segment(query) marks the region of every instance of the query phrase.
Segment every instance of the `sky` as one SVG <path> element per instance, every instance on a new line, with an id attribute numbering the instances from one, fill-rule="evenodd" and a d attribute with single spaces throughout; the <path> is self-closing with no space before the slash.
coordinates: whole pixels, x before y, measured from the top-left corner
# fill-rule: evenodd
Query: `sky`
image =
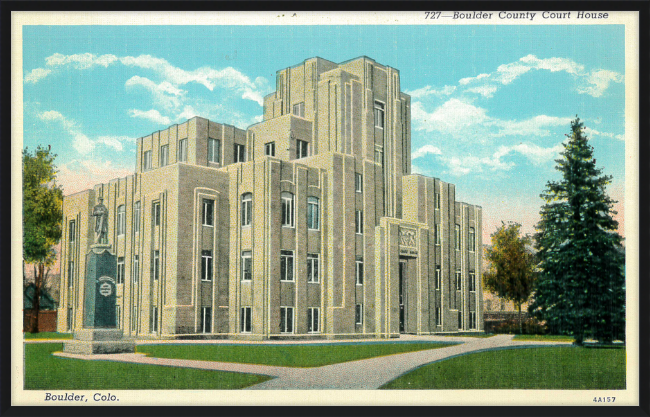
<path id="1" fill-rule="evenodd" d="M 59 171 L 58 180 L 67 195 L 135 171 L 135 139 L 196 116 L 244 128 L 262 120 L 262 97 L 274 91 L 276 71 L 317 56 L 339 63 L 363 55 L 399 70 L 402 90 L 412 97 L 412 171 L 456 184 L 456 199 L 483 207 L 483 243 L 504 222 L 519 222 L 524 232 L 533 233 L 542 203 L 540 196 L 548 181 L 561 179 L 555 164 L 576 114 L 583 121 L 598 167 L 613 178 L 607 192 L 615 200 L 620 233 L 624 235 L 625 119 L 624 25 L 514 26 L 405 26 L 347 26 L 25 26 L 23 30 L 24 146 L 51 145 Z"/>

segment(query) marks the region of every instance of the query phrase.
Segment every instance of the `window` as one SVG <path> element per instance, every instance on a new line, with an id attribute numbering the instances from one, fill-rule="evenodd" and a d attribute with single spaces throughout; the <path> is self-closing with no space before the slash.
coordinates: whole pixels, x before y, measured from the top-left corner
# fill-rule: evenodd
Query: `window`
<path id="1" fill-rule="evenodd" d="M 144 154 L 143 168 L 146 172 L 146 170 L 150 170 L 152 167 L 152 152 L 150 149 L 149 151 L 145 151 Z"/>
<path id="2" fill-rule="evenodd" d="M 303 118 L 306 116 L 304 116 L 305 112 L 305 104 L 304 102 L 300 102 L 293 105 L 293 109 L 292 113 L 296 116 Z"/>
<path id="3" fill-rule="evenodd" d="M 356 234 L 362 234 L 363 232 L 363 211 L 361 210 L 356 210 L 355 217 L 355 228 Z"/>
<path id="4" fill-rule="evenodd" d="M 242 274 L 241 281 L 251 281 L 252 277 L 252 251 L 243 251 L 242 254 L 242 267 L 241 265 Z"/>
<path id="5" fill-rule="evenodd" d="M 178 162 L 187 162 L 187 139 L 180 139 L 178 143 Z"/>
<path id="6" fill-rule="evenodd" d="M 212 326 L 211 307 L 202 307 L 201 310 L 201 314 L 200 329 L 201 333 L 211 333 Z"/>
<path id="7" fill-rule="evenodd" d="M 220 140 L 211 138 L 208 138 L 208 162 L 220 163 Z"/>
<path id="8" fill-rule="evenodd" d="M 363 304 L 356 304 L 355 309 L 355 323 L 358 325 L 363 324 Z"/>
<path id="9" fill-rule="evenodd" d="M 125 266 L 124 257 L 118 257 L 117 264 L 117 284 L 122 284 L 124 283 L 125 271 Z"/>
<path id="10" fill-rule="evenodd" d="M 381 149 L 375 149 L 375 162 L 381 165 L 383 165 L 383 150 Z"/>
<path id="11" fill-rule="evenodd" d="M 307 216 L 307 221 L 308 229 L 315 230 L 319 230 L 319 199 L 316 197 L 308 197 Z"/>
<path id="12" fill-rule="evenodd" d="M 475 250 L 475 229 L 472 227 L 469 228 L 468 237 L 468 249 L 470 252 L 474 252 Z"/>
<path id="13" fill-rule="evenodd" d="M 294 311 L 294 307 L 281 307 L 280 324 L 280 333 L 293 333 Z"/>
<path id="14" fill-rule="evenodd" d="M 252 193 L 246 193 L 242 195 L 241 212 L 241 226 L 250 226 L 252 217 Z"/>
<path id="15" fill-rule="evenodd" d="M 68 264 L 68 287 L 71 288 L 73 287 L 74 283 L 74 261 L 69 261 Z"/>
<path id="16" fill-rule="evenodd" d="M 126 219 L 125 206 L 123 205 L 119 205 L 117 211 L 117 234 L 118 236 L 123 235 L 125 234 L 126 224 Z"/>
<path id="17" fill-rule="evenodd" d="M 436 310 L 435 320 L 436 326 L 440 326 L 441 324 L 441 308 L 439 307 L 437 307 Z"/>
<path id="18" fill-rule="evenodd" d="M 293 251 L 281 251 L 280 268 L 281 276 L 280 281 L 290 282 L 294 281 L 294 258 Z"/>
<path id="19" fill-rule="evenodd" d="M 469 271 L 469 291 L 474 293 L 476 285 L 475 272 L 473 271 Z"/>
<path id="20" fill-rule="evenodd" d="M 435 282 L 436 282 L 435 286 L 436 290 L 440 290 L 441 288 L 441 268 L 440 266 L 436 266 L 435 271 Z"/>
<path id="21" fill-rule="evenodd" d="M 355 191 L 358 193 L 362 193 L 363 189 L 362 176 L 363 175 L 359 173 L 355 173 Z"/>
<path id="22" fill-rule="evenodd" d="M 434 227 L 435 241 L 435 245 L 438 245 L 438 247 L 441 243 L 441 236 L 440 225 L 435 225 Z"/>
<path id="23" fill-rule="evenodd" d="M 476 329 L 476 312 L 474 311 L 470 311 L 469 314 L 469 328 L 472 329 Z"/>
<path id="24" fill-rule="evenodd" d="M 155 307 L 152 307 L 151 316 L 151 320 L 150 327 L 151 333 L 156 333 L 158 330 L 158 307 L 153 306 Z"/>
<path id="25" fill-rule="evenodd" d="M 440 193 L 435 193 L 435 209 L 440 209 L 441 201 Z"/>
<path id="26" fill-rule="evenodd" d="M 154 250 L 153 253 L 152 260 L 153 264 L 152 269 L 153 280 L 155 281 L 159 279 L 160 271 L 160 254 L 159 250 Z"/>
<path id="27" fill-rule="evenodd" d="M 203 199 L 203 205 L 202 203 L 203 208 L 202 223 L 205 226 L 213 226 L 214 224 L 213 222 L 214 200 L 208 199 Z"/>
<path id="28" fill-rule="evenodd" d="M 154 202 L 152 206 L 152 219 L 154 226 L 159 226 L 160 224 L 161 213 L 160 206 L 160 202 Z"/>
<path id="29" fill-rule="evenodd" d="M 294 194 L 287 192 L 282 192 L 281 197 L 282 207 L 281 205 L 282 213 L 282 227 L 294 227 Z"/>
<path id="30" fill-rule="evenodd" d="M 460 250 L 461 248 L 461 238 L 460 225 L 456 224 L 455 227 L 455 248 L 456 250 Z"/>
<path id="31" fill-rule="evenodd" d="M 213 264 L 212 251 L 208 250 L 203 250 L 201 258 L 201 281 L 212 281 L 213 268 Z"/>
<path id="32" fill-rule="evenodd" d="M 235 143 L 234 146 L 234 162 L 236 163 L 241 162 L 245 162 L 245 149 L 244 145 Z"/>
<path id="33" fill-rule="evenodd" d="M 356 280 L 356 285 L 363 285 L 364 281 L 364 275 L 363 258 L 359 257 L 357 257 L 356 262 L 356 268 L 355 272 Z"/>
<path id="34" fill-rule="evenodd" d="M 160 147 L 160 167 L 165 166 L 169 164 L 169 145 L 164 145 Z"/>
<path id="35" fill-rule="evenodd" d="M 307 283 L 319 283 L 319 254 L 313 254 L 307 253 Z"/>
<path id="36" fill-rule="evenodd" d="M 460 270 L 456 270 L 455 276 L 456 286 L 456 290 L 459 291 L 461 290 L 461 272 Z"/>
<path id="37" fill-rule="evenodd" d="M 458 328 L 459 330 L 462 329 L 462 312 L 460 311 L 458 311 Z"/>
<path id="38" fill-rule="evenodd" d="M 252 307 L 242 307 L 240 315 L 240 333 L 251 333 L 252 329 Z"/>
<path id="39" fill-rule="evenodd" d="M 264 145 L 265 153 L 266 156 L 269 156 L 274 157 L 275 155 L 275 143 L 273 142 L 269 142 Z"/>
<path id="40" fill-rule="evenodd" d="M 133 283 L 137 283 L 139 278 L 139 257 L 138 255 L 134 255 L 133 264 L 133 274 L 132 279 Z"/>
<path id="41" fill-rule="evenodd" d="M 297 143 L 296 154 L 296 159 L 298 159 L 303 158 L 308 156 L 308 142 L 301 140 L 297 140 L 296 143 Z"/>
<path id="42" fill-rule="evenodd" d="M 135 232 L 139 232 L 140 230 L 140 201 L 138 201 L 134 203 L 133 224 L 133 231 Z"/>
<path id="43" fill-rule="evenodd" d="M 76 224 L 75 220 L 71 220 L 69 223 L 68 241 L 71 243 L 74 243 L 76 238 Z"/>
<path id="44" fill-rule="evenodd" d="M 378 102 L 380 101 L 375 101 L 374 104 L 375 128 L 376 127 L 383 129 L 384 127 L 384 117 L 385 107 L 384 103 Z"/>
<path id="45" fill-rule="evenodd" d="M 132 331 L 133 331 L 137 330 L 138 316 L 138 310 L 137 306 L 133 306 L 132 310 L 131 321 L 131 327 Z"/>
<path id="46" fill-rule="evenodd" d="M 319 333 L 320 331 L 319 308 L 313 307 L 307 308 L 307 329 L 308 333 Z"/>
<path id="47" fill-rule="evenodd" d="M 70 306 L 67 310 L 67 330 L 72 330 L 73 320 L 73 310 Z"/>

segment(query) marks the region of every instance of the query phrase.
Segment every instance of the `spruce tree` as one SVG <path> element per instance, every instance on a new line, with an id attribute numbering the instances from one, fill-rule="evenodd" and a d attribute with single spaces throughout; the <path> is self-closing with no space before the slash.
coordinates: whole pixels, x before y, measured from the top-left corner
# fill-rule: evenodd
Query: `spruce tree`
<path id="1" fill-rule="evenodd" d="M 624 339 L 625 315 L 625 266 L 622 238 L 616 231 L 618 224 L 612 217 L 614 201 L 606 194 L 605 187 L 611 182 L 612 176 L 602 175 L 602 169 L 597 168 L 592 149 L 583 131 L 583 125 L 577 117 L 571 124 L 571 132 L 555 168 L 562 173 L 562 179 L 556 182 L 550 181 L 541 196 L 545 203 L 541 210 L 541 219 L 536 228 L 535 240 L 539 273 L 534 294 L 534 301 L 528 310 L 538 318 L 546 321 L 552 332 L 573 335 L 577 344 L 581 344 L 586 337 L 593 337 L 602 342 L 610 342 L 615 338 Z"/>

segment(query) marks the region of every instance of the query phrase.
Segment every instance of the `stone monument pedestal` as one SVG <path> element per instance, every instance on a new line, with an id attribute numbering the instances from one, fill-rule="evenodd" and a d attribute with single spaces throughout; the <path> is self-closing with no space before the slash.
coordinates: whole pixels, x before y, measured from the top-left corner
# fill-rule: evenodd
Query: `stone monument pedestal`
<path id="1" fill-rule="evenodd" d="M 135 353 L 135 343 L 133 339 L 127 339 L 123 338 L 123 331 L 119 329 L 109 329 L 89 328 L 74 332 L 74 339 L 69 341 L 64 342 L 63 352 L 67 353 L 91 355 L 92 354 Z"/>

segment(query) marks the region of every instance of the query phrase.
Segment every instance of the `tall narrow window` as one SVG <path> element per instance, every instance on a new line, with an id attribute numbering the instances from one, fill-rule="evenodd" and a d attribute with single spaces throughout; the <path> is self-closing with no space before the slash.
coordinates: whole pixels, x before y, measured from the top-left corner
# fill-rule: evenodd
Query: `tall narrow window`
<path id="1" fill-rule="evenodd" d="M 67 310 L 67 329 L 68 331 L 72 330 L 73 324 L 73 310 L 70 306 Z"/>
<path id="2" fill-rule="evenodd" d="M 202 307 L 201 310 L 201 333 L 211 333 L 212 325 L 212 320 L 211 307 Z"/>
<path id="3" fill-rule="evenodd" d="M 125 234 L 126 224 L 126 218 L 125 207 L 124 205 L 120 205 L 117 209 L 117 235 L 120 236 Z"/>
<path id="4" fill-rule="evenodd" d="M 308 197 L 307 216 L 307 221 L 308 229 L 315 230 L 319 230 L 319 199 L 316 197 Z"/>
<path id="5" fill-rule="evenodd" d="M 468 281 L 469 286 L 469 290 L 470 292 L 474 292 L 476 289 L 476 285 L 475 272 L 473 271 L 469 271 L 469 278 L 468 276 L 469 283 Z"/>
<path id="6" fill-rule="evenodd" d="M 71 288 L 73 287 L 74 283 L 74 261 L 69 261 L 68 264 L 68 287 Z"/>
<path id="7" fill-rule="evenodd" d="M 282 227 L 294 227 L 294 195 L 289 192 L 281 192 L 281 197 L 282 221 Z"/>
<path id="8" fill-rule="evenodd" d="M 240 333 L 251 333 L 252 329 L 252 307 L 242 307 L 240 311 L 241 311 L 240 316 Z"/>
<path id="9" fill-rule="evenodd" d="M 315 307 L 311 307 L 307 309 L 307 329 L 308 333 L 320 333 L 320 325 L 319 308 Z"/>
<path id="10" fill-rule="evenodd" d="M 362 234 L 363 232 L 363 211 L 361 210 L 356 210 L 355 217 L 355 228 L 356 234 Z"/>
<path id="11" fill-rule="evenodd" d="M 280 333 L 293 333 L 294 311 L 294 307 L 281 307 L 280 316 Z"/>
<path id="12" fill-rule="evenodd" d="M 241 198 L 242 202 L 241 203 L 241 226 L 250 226 L 252 217 L 252 193 L 244 193 Z"/>
<path id="13" fill-rule="evenodd" d="M 132 331 L 136 331 L 137 330 L 138 318 L 138 310 L 137 306 L 133 306 L 132 308 L 131 321 L 131 327 Z"/>
<path id="14" fill-rule="evenodd" d="M 153 151 L 149 150 L 144 152 L 143 169 L 144 170 L 146 171 L 152 169 L 152 152 Z"/>
<path id="15" fill-rule="evenodd" d="M 319 254 L 307 253 L 307 283 L 319 283 Z"/>
<path id="16" fill-rule="evenodd" d="M 359 325 L 363 324 L 363 304 L 356 304 L 355 309 L 355 322 L 358 326 Z"/>
<path id="17" fill-rule="evenodd" d="M 439 225 L 435 225 L 434 227 L 435 241 L 435 245 L 440 245 L 441 243 L 441 226 Z"/>
<path id="18" fill-rule="evenodd" d="M 241 258 L 241 275 L 242 273 L 241 280 L 244 281 L 251 281 L 252 277 L 252 251 L 243 251 Z"/>
<path id="19" fill-rule="evenodd" d="M 274 157 L 275 155 L 275 142 L 268 142 L 270 143 L 266 143 L 264 148 L 265 150 L 265 155 L 268 156 Z"/>
<path id="20" fill-rule="evenodd" d="M 211 138 L 208 138 L 208 162 L 219 163 L 220 161 L 220 140 Z"/>
<path id="21" fill-rule="evenodd" d="M 441 288 L 441 267 L 436 265 L 435 272 L 436 290 L 440 290 Z"/>
<path id="22" fill-rule="evenodd" d="M 160 202 L 154 202 L 152 205 L 152 221 L 154 226 L 160 226 L 161 214 Z"/>
<path id="23" fill-rule="evenodd" d="M 301 140 L 297 140 L 296 143 L 296 159 L 298 159 L 303 158 L 308 156 L 308 142 Z"/>
<path id="24" fill-rule="evenodd" d="M 469 228 L 468 237 L 468 249 L 470 252 L 474 252 L 475 250 L 475 229 L 472 227 Z"/>
<path id="25" fill-rule="evenodd" d="M 436 326 L 440 326 L 441 324 L 441 308 L 439 307 L 437 307 L 436 310 L 435 320 Z"/>
<path id="26" fill-rule="evenodd" d="M 69 223 L 68 241 L 71 243 L 74 243 L 76 239 L 76 222 L 75 220 L 71 220 Z"/>
<path id="27" fill-rule="evenodd" d="M 435 193 L 435 209 L 440 209 L 441 201 L 440 193 Z"/>
<path id="28" fill-rule="evenodd" d="M 139 257 L 138 255 L 134 255 L 133 262 L 133 272 L 132 279 L 133 283 L 137 283 L 139 278 Z"/>
<path id="29" fill-rule="evenodd" d="M 375 149 L 375 162 L 381 165 L 383 165 L 383 150 L 381 149 Z"/>
<path id="30" fill-rule="evenodd" d="M 380 101 L 375 101 L 374 104 L 375 126 L 376 127 L 384 129 L 384 116 L 385 108 L 384 103 L 378 102 Z"/>
<path id="31" fill-rule="evenodd" d="M 355 173 L 355 191 L 358 193 L 362 193 L 363 191 L 363 187 L 362 174 L 358 173 Z"/>
<path id="32" fill-rule="evenodd" d="M 356 277 L 356 285 L 363 285 L 364 281 L 364 271 L 363 258 L 361 257 L 357 257 L 356 262 L 356 269 L 355 273 Z"/>
<path id="33" fill-rule="evenodd" d="M 139 232 L 140 230 L 140 201 L 138 201 L 134 203 L 133 219 L 133 231 L 135 232 Z"/>
<path id="34" fill-rule="evenodd" d="M 125 266 L 124 257 L 118 257 L 117 264 L 117 284 L 122 284 L 124 283 L 125 271 Z"/>
<path id="35" fill-rule="evenodd" d="M 212 226 L 214 225 L 213 221 L 214 201 L 215 200 L 207 199 L 203 199 L 203 205 L 202 203 L 203 208 L 202 223 L 205 226 Z"/>
<path id="36" fill-rule="evenodd" d="M 213 269 L 213 262 L 212 251 L 208 250 L 203 250 L 201 258 L 202 263 L 201 264 L 201 281 L 212 281 Z"/>
<path id="37" fill-rule="evenodd" d="M 292 113 L 296 116 L 303 118 L 305 117 L 305 104 L 304 102 L 300 102 L 293 105 Z"/>
<path id="38" fill-rule="evenodd" d="M 293 251 L 281 251 L 280 268 L 281 277 L 280 275 L 280 281 L 290 282 L 294 281 L 294 256 Z"/>
<path id="39" fill-rule="evenodd" d="M 476 312 L 474 311 L 470 311 L 469 316 L 469 328 L 474 330 L 475 328 L 476 330 Z"/>
<path id="40" fill-rule="evenodd" d="M 459 330 L 462 329 L 463 326 L 462 325 L 463 318 L 462 317 L 462 313 L 459 309 L 458 314 L 458 328 Z"/>
<path id="41" fill-rule="evenodd" d="M 236 163 L 241 162 L 245 162 L 245 149 L 244 145 L 235 143 L 234 146 L 234 162 Z"/>
<path id="42" fill-rule="evenodd" d="M 159 279 L 160 273 L 160 254 L 159 250 L 154 250 L 153 252 L 152 261 L 153 265 L 152 266 L 152 270 L 153 280 L 156 281 Z"/>
<path id="43" fill-rule="evenodd" d="M 462 275 L 460 270 L 456 270 L 455 276 L 456 286 L 456 290 L 459 291 L 461 290 L 461 277 Z"/>
<path id="44" fill-rule="evenodd" d="M 169 145 L 162 145 L 160 148 L 160 167 L 165 166 L 169 164 Z"/>
<path id="45" fill-rule="evenodd" d="M 456 224 L 455 227 L 455 248 L 456 250 L 460 250 L 461 248 L 461 236 L 460 225 Z"/>
<path id="46" fill-rule="evenodd" d="M 187 139 L 180 139 L 178 143 L 178 162 L 187 162 Z"/>
<path id="47" fill-rule="evenodd" d="M 150 327 L 151 333 L 156 333 L 158 330 L 158 307 L 154 306 L 152 307 L 151 316 L 151 320 Z"/>

